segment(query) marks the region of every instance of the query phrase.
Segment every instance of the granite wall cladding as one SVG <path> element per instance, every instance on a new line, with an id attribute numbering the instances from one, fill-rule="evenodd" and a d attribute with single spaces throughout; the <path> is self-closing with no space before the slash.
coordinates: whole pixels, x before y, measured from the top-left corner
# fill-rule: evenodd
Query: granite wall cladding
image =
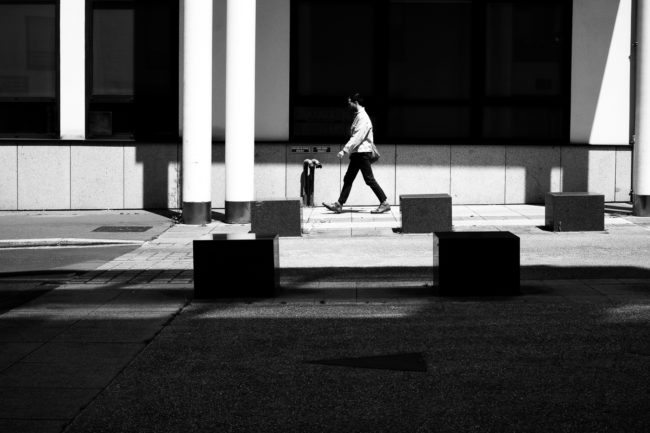
<path id="1" fill-rule="evenodd" d="M 403 145 L 380 144 L 382 159 L 372 167 L 391 204 L 398 204 L 400 194 L 451 194 L 454 204 L 543 204 L 545 192 L 575 192 L 586 191 L 603 194 L 606 201 L 628 201 L 631 187 L 631 149 L 625 146 Z M 87 141 L 73 144 L 59 142 L 18 144 L 9 142 L 0 146 L 0 210 L 29 209 L 100 209 L 179 208 L 182 201 L 181 144 L 93 142 Z M 341 145 L 319 145 L 275 143 L 258 143 L 255 152 L 255 176 L 256 198 L 300 197 L 300 182 L 304 159 L 318 159 L 323 167 L 315 171 L 314 202 L 318 207 L 324 201 L 335 201 L 338 197 L 348 162 L 347 158 L 340 160 L 335 156 Z M 212 177 L 211 196 L 213 208 L 223 208 L 225 201 L 225 151 L 223 143 L 214 143 L 212 147 Z M 377 205 L 377 199 L 358 174 L 347 205 Z"/>

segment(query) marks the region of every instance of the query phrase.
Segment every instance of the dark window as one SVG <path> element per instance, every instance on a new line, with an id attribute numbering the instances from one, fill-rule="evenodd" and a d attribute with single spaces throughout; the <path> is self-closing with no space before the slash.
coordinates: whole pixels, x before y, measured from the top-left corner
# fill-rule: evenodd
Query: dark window
<path id="1" fill-rule="evenodd" d="M 8 2 L 0 1 L 0 137 L 56 137 L 58 130 L 58 108 L 57 101 L 58 73 L 57 12 L 55 2 Z"/>
<path id="2" fill-rule="evenodd" d="M 292 12 L 291 140 L 327 141 L 344 139 L 350 119 L 345 109 L 345 98 L 350 91 L 358 91 L 364 94 L 368 111 L 374 121 L 375 136 L 379 142 L 401 143 L 536 142 L 554 143 L 568 141 L 571 0 L 356 0 L 352 1 L 294 0 Z"/>
<path id="3" fill-rule="evenodd" d="M 390 41 L 387 61 L 388 71 L 388 110 L 387 123 L 389 136 L 407 139 L 447 138 L 469 137 L 472 56 L 471 51 L 471 3 L 467 1 L 438 1 L 420 2 L 392 1 L 389 10 L 389 23 Z"/>
<path id="4" fill-rule="evenodd" d="M 88 115 L 88 137 L 93 138 L 169 139 L 178 137 L 178 2 L 173 0 L 157 1 L 114 1 L 89 1 L 89 33 L 91 40 L 88 67 L 89 110 Z"/>
<path id="5" fill-rule="evenodd" d="M 485 136 L 493 138 L 533 138 L 551 140 L 563 137 L 563 122 L 567 112 L 563 108 L 566 75 L 563 61 L 565 53 L 563 44 L 569 42 L 565 38 L 563 4 L 550 2 L 504 2 L 488 2 L 486 12 L 486 53 L 485 86 L 486 101 L 483 119 Z"/>

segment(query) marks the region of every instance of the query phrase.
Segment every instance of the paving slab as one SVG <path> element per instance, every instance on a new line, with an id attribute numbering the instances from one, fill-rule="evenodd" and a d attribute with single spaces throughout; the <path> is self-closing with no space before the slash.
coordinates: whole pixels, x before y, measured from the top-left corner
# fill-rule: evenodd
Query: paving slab
<path id="1" fill-rule="evenodd" d="M 39 317 L 15 315 L 9 318 L 4 315 L 0 317 L 0 344 L 5 343 L 43 343 L 49 341 L 62 332 L 77 321 L 77 319 L 71 318 L 61 318 L 61 320 L 52 321 Z"/>
<path id="2" fill-rule="evenodd" d="M 83 320 L 72 326 L 52 339 L 53 342 L 96 343 L 145 343 L 156 335 L 169 318 L 167 316 L 150 319 L 144 319 L 137 317 L 126 317 L 123 315 L 112 315 L 107 319 L 103 319 Z"/>
<path id="3" fill-rule="evenodd" d="M 22 360 L 22 362 L 33 363 L 45 363 L 75 365 L 84 365 L 91 363 L 110 366 L 115 365 L 123 366 L 133 358 L 145 345 L 141 343 L 88 343 L 66 342 L 49 342 L 33 352 L 32 352 Z"/>
<path id="4" fill-rule="evenodd" d="M 36 432 L 43 433 L 60 433 L 68 422 L 68 420 L 38 420 L 16 419 L 0 419 L 0 431 L 4 432 L 21 433 L 32 433 Z"/>
<path id="5" fill-rule="evenodd" d="M 19 387 L 15 388 L 0 388 L 0 419 L 9 420 L 15 419 L 26 420 L 69 420 L 76 416 L 102 389 L 60 387 L 58 388 L 34 388 Z"/>
<path id="6" fill-rule="evenodd" d="M 0 371 L 2 371 L 26 356 L 41 346 L 43 343 L 13 342 L 0 342 Z"/>
<path id="7" fill-rule="evenodd" d="M 166 431 L 199 431 L 206 426 L 224 431 L 378 431 L 465 431 L 477 428 L 490 431 L 540 431 L 536 428 L 570 431 L 603 430 L 614 424 L 628 431 L 642 431 L 648 419 L 643 410 L 644 381 L 649 378 L 645 359 L 629 352 L 640 341 L 627 329 L 603 320 L 610 306 L 561 302 L 549 304 L 509 303 L 501 300 L 441 301 L 407 304 L 320 304 L 284 305 L 233 303 L 205 303 L 189 306 L 72 424 L 68 431 L 124 431 L 128 429 Z M 339 367 L 309 364 L 312 360 L 415 352 L 424 353 L 427 369 L 424 373 Z M 194 421 L 189 425 L 180 420 L 181 415 Z M 623 366 L 622 371 L 611 371 L 614 364 Z M 524 415 L 536 407 L 532 418 Z"/>
<path id="8" fill-rule="evenodd" d="M 63 363 L 59 364 L 50 362 L 41 363 L 25 362 L 19 362 L 0 372 L 0 389 L 7 388 L 86 388 L 97 389 L 104 388 L 121 370 L 125 366 L 117 364 L 98 363 L 88 362 Z"/>

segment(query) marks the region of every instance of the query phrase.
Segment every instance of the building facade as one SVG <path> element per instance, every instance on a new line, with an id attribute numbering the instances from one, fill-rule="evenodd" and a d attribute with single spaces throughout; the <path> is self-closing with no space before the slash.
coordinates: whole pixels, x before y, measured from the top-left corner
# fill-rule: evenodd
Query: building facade
<path id="1" fill-rule="evenodd" d="M 324 167 L 316 172 L 314 202 L 335 200 L 348 162 L 335 156 L 347 139 L 346 95 L 356 91 L 364 94 L 382 158 L 373 169 L 391 204 L 407 193 L 450 193 L 455 204 L 503 204 L 542 203 L 547 191 L 587 191 L 603 193 L 606 201 L 631 201 L 636 93 L 634 54 L 635 1 L 623 0 L 239 0 L 252 5 L 253 19 L 238 21 L 252 9 L 233 19 L 235 0 L 92 0 L 0 1 L 0 210 L 181 208 L 184 202 L 206 202 L 211 208 L 223 208 L 229 200 L 227 189 L 250 180 L 253 192 L 242 200 L 299 197 L 303 160 L 317 158 Z M 252 39 L 253 61 L 239 63 L 227 37 L 236 26 Z M 191 124 L 206 117 L 210 129 L 206 153 L 188 154 Z M 237 172 L 240 162 L 228 162 L 237 152 L 238 140 L 254 142 L 248 157 L 252 170 L 243 169 L 244 181 L 228 177 L 226 167 Z M 375 205 L 375 195 L 358 180 L 347 204 Z M 187 182 L 206 185 L 208 198 L 188 199 Z M 193 157 L 209 172 L 191 181 Z M 233 112 L 254 109 L 248 124 Z M 211 20 L 198 25 L 207 2 Z M 207 84 L 196 84 L 206 69 L 209 73 Z M 202 24 L 211 26 L 211 35 L 198 32 Z M 244 75 L 249 81 L 231 84 Z"/>

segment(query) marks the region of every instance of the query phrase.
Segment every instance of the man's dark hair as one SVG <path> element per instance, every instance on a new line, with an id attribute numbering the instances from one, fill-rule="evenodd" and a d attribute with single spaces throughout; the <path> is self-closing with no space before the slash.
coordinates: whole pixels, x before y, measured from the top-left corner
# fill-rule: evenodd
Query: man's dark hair
<path id="1" fill-rule="evenodd" d="M 364 100 L 362 95 L 359 93 L 353 93 L 350 97 L 349 95 L 349 99 L 353 102 L 360 103 L 358 104 L 362 105 L 364 104 Z"/>

